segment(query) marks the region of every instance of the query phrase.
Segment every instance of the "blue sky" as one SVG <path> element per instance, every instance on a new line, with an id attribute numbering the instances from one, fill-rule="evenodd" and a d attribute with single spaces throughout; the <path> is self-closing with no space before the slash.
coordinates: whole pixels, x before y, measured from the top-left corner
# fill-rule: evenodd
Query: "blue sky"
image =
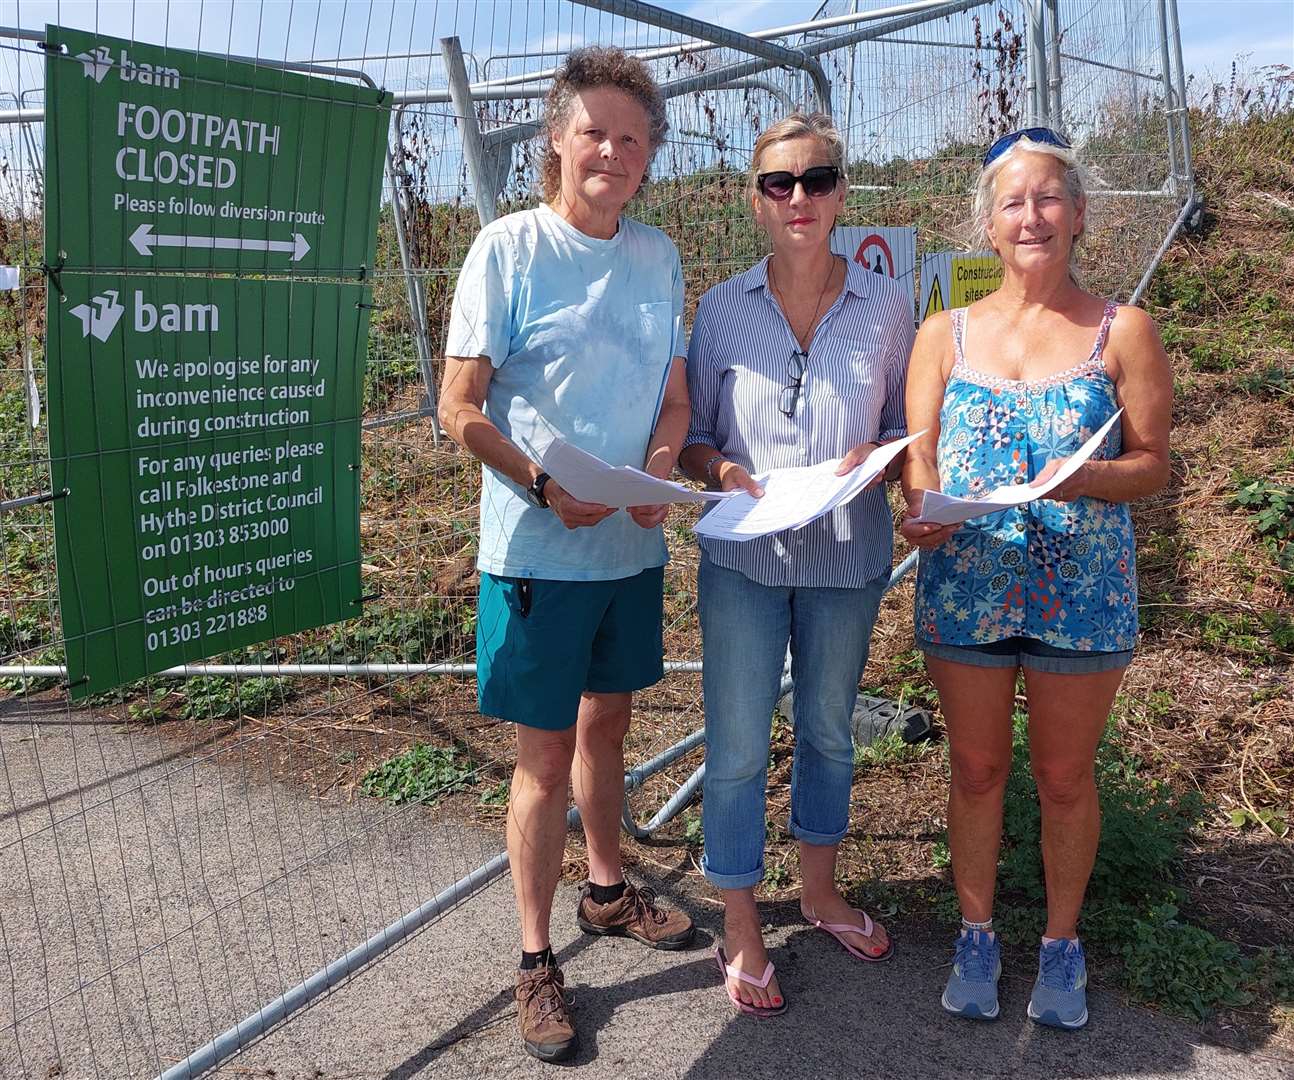
<path id="1" fill-rule="evenodd" d="M 420 49 L 432 49 L 441 34 L 454 32 L 484 52 L 492 46 L 518 50 L 538 46 L 567 48 L 583 39 L 623 38 L 623 23 L 607 15 L 531 0 L 442 0 L 415 4 L 407 0 L 373 0 L 369 2 L 334 0 L 9 0 L 0 0 L 0 24 L 39 28 L 48 20 L 127 37 L 219 51 L 257 52 L 270 56 L 336 56 L 356 52 L 408 51 L 410 40 Z M 1252 65 L 1284 63 L 1294 66 L 1294 0 L 1179 0 L 1185 61 L 1188 71 L 1225 75 L 1234 57 L 1246 55 Z M 728 27 L 747 31 L 810 19 L 820 0 L 664 0 L 662 5 Z M 1092 7 L 1115 0 L 1091 0 Z"/>

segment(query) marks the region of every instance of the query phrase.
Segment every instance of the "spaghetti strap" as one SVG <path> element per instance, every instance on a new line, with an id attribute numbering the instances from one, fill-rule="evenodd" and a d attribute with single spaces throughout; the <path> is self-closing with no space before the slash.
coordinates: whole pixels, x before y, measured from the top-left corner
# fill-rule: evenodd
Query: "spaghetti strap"
<path id="1" fill-rule="evenodd" d="M 1103 352 L 1113 320 L 1117 313 L 1118 305 L 1113 301 L 1106 300 L 1101 321 L 1095 343 L 1089 358 L 1091 363 L 1102 359 Z"/>
<path id="2" fill-rule="evenodd" d="M 964 331 L 966 307 L 952 309 L 950 313 L 953 330 L 955 368 L 965 367 L 964 348 Z"/>

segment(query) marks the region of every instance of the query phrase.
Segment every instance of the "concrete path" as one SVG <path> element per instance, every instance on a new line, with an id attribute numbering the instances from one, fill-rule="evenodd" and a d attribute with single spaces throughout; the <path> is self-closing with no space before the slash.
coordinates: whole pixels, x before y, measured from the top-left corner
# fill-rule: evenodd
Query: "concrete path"
<path id="1" fill-rule="evenodd" d="M 0 1078 L 149 1077 L 486 860 L 499 849 L 497 836 L 450 823 L 421 808 L 394 812 L 370 800 L 314 799 L 263 779 L 267 760 L 287 752 L 280 738 L 255 732 L 234 748 L 180 747 L 155 733 L 121 729 L 97 716 L 17 702 L 0 705 L 0 1030 Z M 938 1008 L 947 957 L 942 946 L 906 941 L 899 925 L 895 960 L 875 967 L 851 959 L 831 939 L 798 923 L 793 905 L 772 909 L 770 943 L 792 1010 L 779 1021 L 736 1016 L 721 989 L 711 950 L 716 923 L 712 907 L 701 910 L 702 942 L 690 953 L 654 953 L 628 941 L 585 939 L 574 927 L 575 888 L 561 887 L 555 934 L 584 1043 L 571 1071 L 586 1078 L 871 1077 L 1124 1077 L 1252 1080 L 1294 1077 L 1294 1059 L 1261 1049 L 1245 1054 L 1208 1045 L 1194 1029 L 1094 993 L 1090 1029 L 1074 1036 L 1039 1029 L 1023 1018 L 1032 972 L 1008 973 L 1001 1021 L 980 1025 L 956 1021 Z M 509 988 L 516 945 L 510 881 L 504 878 L 224 1066 L 219 1077 L 297 1079 L 554 1076 L 555 1071 L 521 1054 Z M 653 882 L 668 898 L 671 883 Z"/>

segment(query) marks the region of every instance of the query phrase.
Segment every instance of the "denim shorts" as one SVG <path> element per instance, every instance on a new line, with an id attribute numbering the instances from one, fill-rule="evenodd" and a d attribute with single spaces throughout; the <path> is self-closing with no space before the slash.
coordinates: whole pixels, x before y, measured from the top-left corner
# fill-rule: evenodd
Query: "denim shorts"
<path id="1" fill-rule="evenodd" d="M 663 596 L 663 568 L 657 566 L 625 579 L 584 581 L 518 578 L 481 573 L 477 626 L 478 709 L 484 715 L 547 730 L 563 730 L 575 725 L 581 693 L 623 693 L 642 689 L 660 680 L 663 673 L 662 622 Z"/>
<path id="2" fill-rule="evenodd" d="M 1130 663 L 1134 651 L 1095 651 L 1058 648 L 1032 638 L 1019 636 L 988 643 L 965 645 L 953 645 L 936 643 L 917 637 L 915 646 L 926 654 L 947 661 L 988 668 L 1022 668 L 1052 674 L 1090 674 L 1124 668 Z"/>

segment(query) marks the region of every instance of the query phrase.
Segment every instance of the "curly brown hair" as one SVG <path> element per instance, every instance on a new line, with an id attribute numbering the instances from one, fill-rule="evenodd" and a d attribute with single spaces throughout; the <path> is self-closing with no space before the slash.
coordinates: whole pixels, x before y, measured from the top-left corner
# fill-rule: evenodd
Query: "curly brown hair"
<path id="1" fill-rule="evenodd" d="M 558 70 L 545 99 L 543 137 L 545 141 L 541 169 L 541 174 L 544 199 L 550 202 L 558 196 L 561 183 L 561 157 L 552 147 L 551 139 L 554 134 L 560 135 L 567 125 L 576 96 L 580 91 L 604 87 L 617 89 L 635 100 L 647 114 L 649 125 L 649 162 L 668 131 L 664 97 L 644 62 L 616 47 L 586 46 L 572 51 Z"/>

